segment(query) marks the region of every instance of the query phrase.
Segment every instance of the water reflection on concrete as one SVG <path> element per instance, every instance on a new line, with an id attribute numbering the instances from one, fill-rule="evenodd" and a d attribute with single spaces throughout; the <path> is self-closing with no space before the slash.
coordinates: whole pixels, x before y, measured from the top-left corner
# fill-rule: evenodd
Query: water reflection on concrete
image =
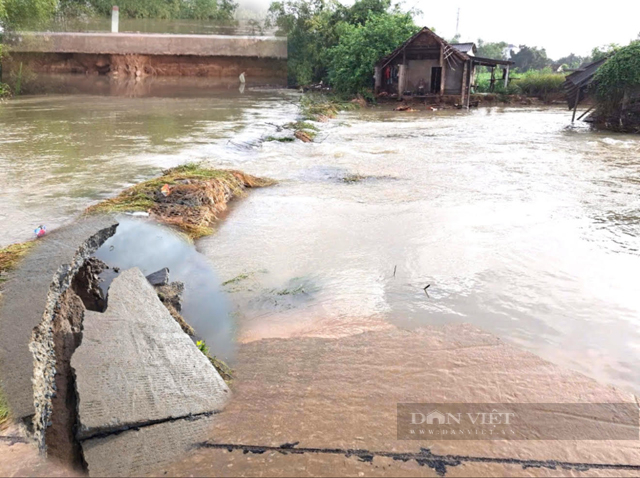
<path id="1" fill-rule="evenodd" d="M 182 281 L 185 285 L 182 314 L 187 322 L 195 329 L 198 338 L 204 338 L 212 353 L 225 360 L 233 360 L 233 345 L 234 325 L 228 300 L 220 288 L 220 281 L 212 266 L 203 255 L 196 251 L 194 247 L 176 232 L 147 220 L 121 217 L 116 233 L 94 254 L 113 268 L 107 274 L 106 287 L 114 277 L 112 271 L 115 266 L 122 271 L 136 266 L 146 275 L 166 267 L 170 268 L 170 281 Z"/>

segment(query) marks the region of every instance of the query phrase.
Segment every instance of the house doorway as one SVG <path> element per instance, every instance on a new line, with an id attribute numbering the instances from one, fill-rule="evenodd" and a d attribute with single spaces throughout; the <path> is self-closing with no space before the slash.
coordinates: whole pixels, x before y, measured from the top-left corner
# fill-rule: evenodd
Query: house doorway
<path id="1" fill-rule="evenodd" d="M 432 94 L 436 94 L 440 93 L 441 82 L 442 74 L 442 67 L 431 67 L 431 80 L 430 91 Z"/>

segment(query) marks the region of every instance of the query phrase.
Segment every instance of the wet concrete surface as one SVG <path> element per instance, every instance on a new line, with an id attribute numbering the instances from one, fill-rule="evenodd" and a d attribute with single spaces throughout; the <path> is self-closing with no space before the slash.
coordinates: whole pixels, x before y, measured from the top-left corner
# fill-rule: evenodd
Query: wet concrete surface
<path id="1" fill-rule="evenodd" d="M 82 343 L 71 358 L 71 365 L 75 371 L 80 424 L 77 434 L 80 440 L 144 426 L 163 421 L 219 412 L 230 395 L 228 388 L 206 357 L 197 348 L 162 304 L 155 291 L 138 269 L 130 269 L 121 273 L 111 285 L 107 310 L 103 313 L 87 311 L 85 317 Z"/>
<path id="2" fill-rule="evenodd" d="M 41 323 L 47 302 L 50 289 L 54 276 L 64 264 L 71 264 L 81 244 L 102 229 L 107 228 L 116 223 L 114 219 L 109 217 L 90 217 L 51 232 L 38 241 L 37 245 L 11 277 L 3 291 L 0 306 L 0 361 L 2 384 L 14 417 L 21 418 L 35 414 L 32 383 L 34 359 L 29 349 L 29 345 L 34 328 Z"/>
<path id="3" fill-rule="evenodd" d="M 602 420 L 601 439 L 560 441 L 544 440 L 399 440 L 397 436 L 397 404 L 404 402 L 427 403 L 457 402 L 470 403 L 618 403 L 637 404 L 632 394 L 599 383 L 581 374 L 561 368 L 503 342 L 494 336 L 467 325 L 422 328 L 412 331 L 396 329 L 372 332 L 337 339 L 305 338 L 261 340 L 241 345 L 238 351 L 234 399 L 216 421 L 208 442 L 219 448 L 204 447 L 192 452 L 182 460 L 155 472 L 181 476 L 434 476 L 446 470 L 446 476 L 636 476 L 640 471 L 640 445 L 638 441 L 614 441 L 616 427 Z M 423 447 L 439 459 L 395 459 L 384 454 L 420 454 Z M 293 453 L 280 449 L 284 443 L 297 443 L 294 447 L 322 450 Z M 544 437 L 544 428 L 534 423 L 530 427 L 531 437 Z M 371 460 L 364 453 L 347 456 L 340 451 L 361 450 L 372 453 Z M 256 452 L 246 449 L 246 445 L 275 448 Z M 450 456 L 476 457 L 481 460 L 457 459 Z M 232 451 L 224 444 L 240 445 Z M 553 419 L 553 410 L 542 413 Z"/>

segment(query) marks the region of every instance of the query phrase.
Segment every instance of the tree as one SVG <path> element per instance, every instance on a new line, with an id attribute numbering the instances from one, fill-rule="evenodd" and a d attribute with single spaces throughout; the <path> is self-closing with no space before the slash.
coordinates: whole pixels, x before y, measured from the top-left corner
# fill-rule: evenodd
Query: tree
<path id="1" fill-rule="evenodd" d="M 530 47 L 525 45 L 520 45 L 517 53 L 513 54 L 511 60 L 514 61 L 516 68 L 523 72 L 530 70 L 540 70 L 550 66 L 550 61 L 547 56 L 545 48 Z"/>
<path id="2" fill-rule="evenodd" d="M 459 33 L 456 33 L 451 39 L 445 40 L 449 43 L 452 44 L 456 44 L 460 42 L 461 36 Z"/>
<path id="3" fill-rule="evenodd" d="M 571 52 L 569 55 L 561 58 L 553 62 L 553 69 L 556 70 L 561 67 L 564 69 L 577 69 L 581 66 L 586 59 Z"/>
<path id="4" fill-rule="evenodd" d="M 390 9 L 391 5 L 391 0 L 361 0 L 356 2 L 351 8 L 345 8 L 344 22 L 355 25 L 364 25 L 371 15 L 385 14 Z"/>
<path id="5" fill-rule="evenodd" d="M 117 3 L 120 10 L 120 15 L 131 18 L 158 18 L 162 19 L 179 18 L 187 18 L 217 20 L 231 20 L 238 4 L 231 0 L 117 0 L 87 0 L 88 4 L 92 6 L 99 15 L 110 15 L 113 5 Z"/>
<path id="6" fill-rule="evenodd" d="M 325 0 L 285 0 L 273 2 L 270 6 L 265 24 L 268 27 L 276 27 L 276 35 L 287 36 L 288 52 L 288 80 L 290 85 L 305 85 L 322 79 L 326 74 L 327 61 L 326 56 L 326 48 L 330 47 L 337 43 L 337 37 L 334 31 L 335 25 L 339 20 L 333 18 L 336 11 L 336 5 Z"/>
<path id="7" fill-rule="evenodd" d="M 334 0 L 277 0 L 270 5 L 266 22 L 266 27 L 276 27 L 276 35 L 286 35 L 288 46 L 288 72 L 290 85 L 304 85 L 316 82 L 329 80 L 329 70 L 334 54 L 332 49 L 340 43 L 344 34 L 352 34 L 350 27 L 365 27 L 372 18 L 407 15 L 411 19 L 413 12 L 402 13 L 397 6 L 392 6 L 390 0 L 358 0 L 352 5 L 347 7 Z"/>
<path id="8" fill-rule="evenodd" d="M 338 44 L 329 50 L 329 55 L 332 59 L 329 68 L 329 82 L 339 93 L 356 94 L 372 86 L 372 75 L 375 63 L 383 56 L 390 53 L 398 46 L 418 31 L 410 13 L 396 13 L 371 14 L 364 25 L 343 23 L 339 27 L 340 39 Z"/>
<path id="9" fill-rule="evenodd" d="M 4 5 L 0 7 L 0 21 L 2 21 L 2 26 L 9 29 L 37 25 L 38 23 L 52 18 L 55 13 L 58 6 L 58 0 L 4 0 Z M 1 14 L 4 9 L 4 18 Z"/>
<path id="10" fill-rule="evenodd" d="M 613 43 L 608 44 L 593 48 L 591 55 L 591 61 L 593 62 L 598 61 L 610 55 L 614 52 L 620 48 L 620 45 Z"/>
<path id="11" fill-rule="evenodd" d="M 498 59 L 504 59 L 504 51 L 510 45 L 506 42 L 485 42 L 481 39 L 478 39 L 476 44 L 477 50 L 477 56 L 485 58 Z"/>

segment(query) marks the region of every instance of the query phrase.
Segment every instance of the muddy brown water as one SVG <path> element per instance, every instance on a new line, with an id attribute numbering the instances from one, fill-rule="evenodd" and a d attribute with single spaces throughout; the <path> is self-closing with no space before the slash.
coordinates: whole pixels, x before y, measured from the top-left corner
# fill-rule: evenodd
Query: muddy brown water
<path id="1" fill-rule="evenodd" d="M 640 194 L 640 137 L 590 131 L 584 124 L 569 128 L 570 115 L 562 108 L 488 108 L 468 112 L 452 111 L 397 113 L 380 107 L 343 114 L 322 126 L 316 144 L 260 142 L 276 130 L 269 123 L 284 124 L 296 115 L 295 93 L 231 88 L 216 91 L 178 91 L 164 96 L 126 97 L 67 95 L 25 97 L 0 105 L 0 241 L 2 245 L 28 238 L 39 223 L 55 228 L 95 201 L 114 194 L 124 187 L 187 160 L 208 160 L 212 165 L 279 179 L 279 186 L 251 192 L 247 199 L 236 203 L 215 234 L 198 242 L 198 248 L 213 264 L 238 320 L 236 340 L 246 342 L 267 337 L 317 336 L 337 337 L 395 326 L 410 328 L 421 325 L 469 322 L 550 360 L 627 389 L 640 391 Z"/>

